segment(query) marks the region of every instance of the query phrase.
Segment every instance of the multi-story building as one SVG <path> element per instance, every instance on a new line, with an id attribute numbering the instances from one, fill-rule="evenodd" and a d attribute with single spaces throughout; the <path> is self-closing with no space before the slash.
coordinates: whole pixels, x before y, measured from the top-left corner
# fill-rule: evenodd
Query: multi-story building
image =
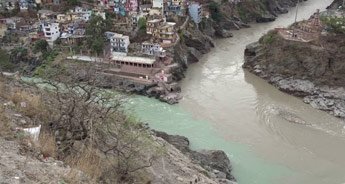
<path id="1" fill-rule="evenodd" d="M 1 0 L 0 5 L 0 11 L 8 10 L 10 11 L 16 8 L 18 0 Z"/>
<path id="2" fill-rule="evenodd" d="M 126 3 L 126 11 L 129 12 L 137 12 L 138 10 L 138 1 L 136 0 L 127 0 Z"/>
<path id="3" fill-rule="evenodd" d="M 184 15 L 185 13 L 186 5 L 186 1 L 184 0 L 166 0 L 164 4 L 164 8 L 165 14 L 169 14 L 170 13 L 178 15 Z"/>
<path id="4" fill-rule="evenodd" d="M 43 22 L 41 25 L 42 30 L 44 33 L 44 37 L 45 35 L 46 40 L 52 42 L 58 39 L 59 38 L 61 33 L 60 32 L 59 23 L 51 22 Z"/>
<path id="5" fill-rule="evenodd" d="M 40 0 L 41 2 L 41 4 L 48 5 L 60 5 L 61 1 L 59 0 Z"/>
<path id="6" fill-rule="evenodd" d="M 120 54 L 125 54 L 125 56 L 128 52 L 128 47 L 130 43 L 129 36 L 112 32 L 106 32 L 106 37 L 110 40 L 110 44 L 111 50 L 110 50 L 113 55 Z"/>
<path id="7" fill-rule="evenodd" d="M 152 3 L 152 7 L 155 8 L 163 8 L 163 2 L 164 4 L 163 0 L 153 0 Z"/>
<path id="8" fill-rule="evenodd" d="M 176 23 L 172 22 L 166 22 L 165 25 L 162 26 L 158 28 L 158 33 L 153 35 L 157 38 L 158 38 L 160 42 L 164 44 L 168 44 L 175 43 L 176 39 L 177 39 L 176 34 L 175 27 Z"/>
<path id="9" fill-rule="evenodd" d="M 147 21 L 146 27 L 147 33 L 148 34 L 154 34 L 161 25 L 163 25 L 164 22 L 163 19 L 155 19 Z"/>
<path id="10" fill-rule="evenodd" d="M 142 49 L 141 49 L 143 54 L 157 57 L 162 57 L 160 58 L 166 57 L 166 50 L 163 49 L 160 45 L 161 44 L 147 42 L 143 42 L 145 43 L 142 43 Z"/>
<path id="11" fill-rule="evenodd" d="M 202 8 L 200 4 L 196 2 L 192 2 L 189 6 L 189 14 L 192 20 L 197 24 L 201 22 L 202 18 Z"/>
<path id="12" fill-rule="evenodd" d="M 6 33 L 7 29 L 7 25 L 2 23 L 0 23 L 0 38 L 4 37 Z"/>

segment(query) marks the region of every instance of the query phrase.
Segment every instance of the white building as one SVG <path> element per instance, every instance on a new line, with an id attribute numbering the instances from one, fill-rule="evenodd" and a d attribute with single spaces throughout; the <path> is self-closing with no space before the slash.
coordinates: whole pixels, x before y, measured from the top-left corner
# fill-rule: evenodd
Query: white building
<path id="1" fill-rule="evenodd" d="M 53 23 L 45 22 L 41 24 L 43 32 L 44 32 L 44 35 L 47 41 L 50 42 L 48 41 L 52 42 L 58 39 L 59 38 L 61 33 L 60 32 L 59 23 Z"/>
<path id="2" fill-rule="evenodd" d="M 129 38 L 129 36 L 126 36 L 121 34 L 110 32 L 106 32 L 106 37 L 110 40 L 111 52 L 113 54 L 122 54 L 126 55 L 128 52 L 128 47 L 130 43 Z"/>
<path id="3" fill-rule="evenodd" d="M 153 0 L 152 3 L 152 8 L 163 8 L 163 0 Z"/>
<path id="4" fill-rule="evenodd" d="M 142 43 L 142 53 L 148 55 L 159 57 L 165 57 L 166 55 L 166 50 L 163 49 L 160 45 L 161 44 L 153 43 L 146 42 Z"/>
<path id="5" fill-rule="evenodd" d="M 27 11 L 29 7 L 29 2 L 26 0 L 19 0 L 19 7 L 21 11 Z"/>
<path id="6" fill-rule="evenodd" d="M 200 4 L 196 2 L 194 2 L 190 4 L 189 7 L 189 13 L 192 20 L 197 24 L 199 24 L 201 22 L 202 18 L 202 9 Z"/>

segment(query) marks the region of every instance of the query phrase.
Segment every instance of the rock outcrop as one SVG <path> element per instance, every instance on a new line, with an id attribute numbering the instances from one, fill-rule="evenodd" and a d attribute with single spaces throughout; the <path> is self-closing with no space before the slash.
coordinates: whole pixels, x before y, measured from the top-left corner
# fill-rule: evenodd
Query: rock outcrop
<path id="1" fill-rule="evenodd" d="M 170 135 L 164 132 L 154 131 L 156 136 L 162 138 L 174 146 L 179 150 L 186 155 L 191 159 L 193 163 L 200 165 L 210 173 L 211 178 L 221 183 L 223 182 L 228 183 L 235 183 L 235 179 L 231 173 L 232 169 L 230 161 L 224 151 L 218 150 L 205 150 L 197 151 L 191 150 L 189 146 L 190 146 L 189 141 L 186 137 L 177 135 Z"/>
<path id="2" fill-rule="evenodd" d="M 345 62 L 344 64 L 345 55 L 341 49 L 345 44 L 345 35 L 335 35 L 331 34 L 325 35 L 321 35 L 318 40 L 307 43 L 303 42 L 298 42 L 286 40 L 273 31 L 269 33 L 258 42 L 248 45 L 245 51 L 245 62 L 243 67 L 255 74 L 267 80 L 281 90 L 290 94 L 303 98 L 304 102 L 309 103 L 312 107 L 329 112 L 329 113 L 341 118 L 345 118 Z"/>

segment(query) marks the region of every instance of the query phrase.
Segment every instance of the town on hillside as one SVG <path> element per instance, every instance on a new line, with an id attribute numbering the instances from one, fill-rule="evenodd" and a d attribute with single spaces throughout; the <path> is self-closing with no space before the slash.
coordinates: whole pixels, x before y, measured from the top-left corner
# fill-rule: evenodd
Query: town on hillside
<path id="1" fill-rule="evenodd" d="M 173 81 L 171 73 L 178 65 L 174 60 L 174 46 L 179 43 L 181 33 L 188 22 L 200 23 L 202 19 L 207 19 L 209 15 L 208 6 L 202 1 L 176 0 L 52 0 L 1 0 L 0 5 L 0 29 L 1 49 L 9 51 L 18 47 L 27 48 L 29 54 L 35 53 L 33 46 L 38 42 L 46 41 L 51 49 L 58 50 L 66 60 L 76 60 L 93 63 L 98 66 L 103 65 L 108 67 L 97 72 L 105 75 L 118 77 L 148 85 L 156 84 L 159 91 L 170 94 L 179 89 Z"/>

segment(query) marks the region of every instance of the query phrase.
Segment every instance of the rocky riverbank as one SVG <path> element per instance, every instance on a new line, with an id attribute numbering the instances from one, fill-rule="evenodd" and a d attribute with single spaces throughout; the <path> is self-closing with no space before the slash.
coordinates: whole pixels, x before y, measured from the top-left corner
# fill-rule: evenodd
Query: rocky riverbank
<path id="1" fill-rule="evenodd" d="M 11 183 L 26 182 L 24 183 L 46 182 L 49 175 L 50 181 L 69 183 L 99 183 L 95 181 L 106 183 L 114 183 L 117 171 L 115 165 L 109 171 L 106 166 L 112 159 L 113 155 L 108 153 L 111 149 L 104 151 L 106 144 L 98 139 L 105 138 L 110 141 L 126 134 L 126 139 L 120 140 L 132 146 L 133 142 L 146 140 L 144 145 L 139 145 L 128 150 L 125 146 L 119 150 L 123 155 L 132 149 L 136 149 L 130 160 L 135 161 L 136 165 L 151 157 L 149 165 L 145 165 L 136 172 L 137 177 L 132 175 L 131 183 L 191 183 L 207 183 L 211 184 L 224 183 L 232 184 L 236 183 L 231 173 L 231 163 L 224 151 L 206 151 L 198 152 L 190 150 L 188 138 L 180 136 L 175 136 L 151 130 L 147 126 L 139 124 L 131 129 L 122 130 L 120 135 L 114 130 L 106 129 L 113 135 L 106 137 L 101 131 L 93 135 L 93 139 L 89 139 L 88 135 L 82 136 L 83 129 L 62 127 L 57 126 L 58 122 L 51 121 L 47 119 L 41 100 L 49 101 L 47 108 L 55 108 L 54 99 L 39 89 L 15 79 L 11 76 L 5 77 L 0 75 L 0 148 L 2 155 L 0 169 L 0 178 L 4 181 Z M 37 138 L 31 137 L 23 130 L 30 127 L 39 127 Z M 93 156 L 83 154 L 80 150 L 84 150 Z M 76 157 L 70 157 L 75 154 L 79 155 Z M 91 143 L 94 147 L 87 147 Z M 95 152 L 88 152 L 92 148 Z M 122 183 L 128 183 L 124 179 Z M 108 171 L 112 172 L 110 176 Z"/>
<path id="2" fill-rule="evenodd" d="M 345 56 L 340 48 L 344 45 L 345 36 L 342 34 L 335 34 L 331 33 L 320 35 L 319 39 L 309 42 L 298 42 L 284 39 L 275 31 L 271 31 L 257 42 L 248 45 L 245 51 L 245 62 L 243 67 L 251 72 L 268 81 L 282 91 L 286 92 L 295 96 L 303 98 L 304 102 L 309 104 L 315 108 L 326 111 L 335 116 L 341 118 L 345 119 L 345 67 L 344 62 Z"/>
<path id="3" fill-rule="evenodd" d="M 232 171 L 232 167 L 229 159 L 225 152 L 220 150 L 207 150 L 195 151 L 190 149 L 190 142 L 186 137 L 177 135 L 170 135 L 164 132 L 154 131 L 155 135 L 162 138 L 170 144 L 177 148 L 181 152 L 192 160 L 192 162 L 202 167 L 208 172 L 208 176 L 212 179 L 220 183 L 234 184 L 237 182 L 231 172 Z"/>

